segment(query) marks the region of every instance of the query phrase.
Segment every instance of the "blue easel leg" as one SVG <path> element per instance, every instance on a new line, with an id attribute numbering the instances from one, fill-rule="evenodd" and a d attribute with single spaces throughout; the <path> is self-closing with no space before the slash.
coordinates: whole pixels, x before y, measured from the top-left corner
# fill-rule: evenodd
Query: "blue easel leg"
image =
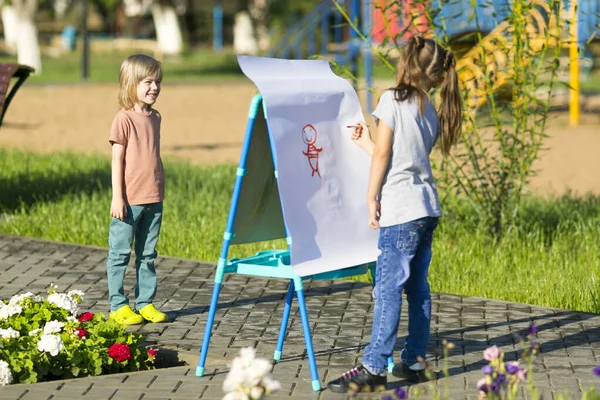
<path id="1" fill-rule="evenodd" d="M 374 263 L 368 267 L 372 278 L 373 286 L 375 286 L 376 282 L 376 264 Z M 387 362 L 388 363 L 387 368 L 388 372 L 391 373 L 395 364 L 393 360 L 393 356 L 389 356 Z"/>
<path id="2" fill-rule="evenodd" d="M 281 323 L 280 328 L 279 336 L 276 348 L 274 355 L 274 360 L 278 362 L 281 358 L 283 346 L 289 318 L 294 291 L 294 281 L 290 279 L 290 283 L 289 285 Z"/>
<path id="3" fill-rule="evenodd" d="M 212 329 L 217 307 L 219 294 L 220 293 L 221 283 L 215 282 L 210 306 L 203 339 L 200 355 L 198 363 L 196 370 L 196 376 L 204 376 L 205 365 Z"/>
<path id="4" fill-rule="evenodd" d="M 296 292 L 302 324 L 306 348 L 308 357 L 310 373 L 311 373 L 312 387 L 314 391 L 320 391 L 321 388 L 314 353 L 307 312 L 302 282 L 299 278 L 295 286 Z"/>

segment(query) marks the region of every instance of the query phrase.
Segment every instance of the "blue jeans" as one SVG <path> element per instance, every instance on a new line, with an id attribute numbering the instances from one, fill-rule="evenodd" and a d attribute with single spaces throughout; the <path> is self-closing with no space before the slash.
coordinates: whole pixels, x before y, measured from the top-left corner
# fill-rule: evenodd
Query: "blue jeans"
<path id="1" fill-rule="evenodd" d="M 373 293 L 375 301 L 371 339 L 363 357 L 363 363 L 371 372 L 381 374 L 385 372 L 388 357 L 392 355 L 396 343 L 402 303 L 402 292 L 406 292 L 408 303 L 408 333 L 401 356 L 402 362 L 409 365 L 414 364 L 419 356 L 425 359 L 430 332 L 431 304 L 430 288 L 428 280 L 428 271 L 432 255 L 431 247 L 434 233 L 438 223 L 438 218 L 426 217 L 406 223 L 380 229 L 379 246 L 381 253 L 378 258 L 376 267 L 375 286 Z"/>
<path id="2" fill-rule="evenodd" d="M 107 263 L 108 288 L 111 311 L 115 311 L 129 303 L 128 299 L 124 294 L 123 283 L 126 269 L 130 259 L 132 245 L 135 239 L 135 259 L 137 283 L 135 290 L 136 309 L 139 309 L 151 303 L 156 295 L 157 285 L 157 279 L 154 262 L 157 256 L 156 248 L 162 220 L 163 204 L 161 202 L 151 204 L 127 206 L 127 215 L 123 221 L 113 218 L 110 225 L 109 236 L 109 251 Z"/>

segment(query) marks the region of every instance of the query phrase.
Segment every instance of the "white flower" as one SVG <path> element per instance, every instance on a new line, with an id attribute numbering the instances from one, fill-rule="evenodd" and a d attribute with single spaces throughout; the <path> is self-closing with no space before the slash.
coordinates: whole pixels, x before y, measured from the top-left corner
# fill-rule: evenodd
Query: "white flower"
<path id="1" fill-rule="evenodd" d="M 20 314 L 23 310 L 21 306 L 16 304 L 8 304 L 10 305 L 5 305 L 1 307 L 0 308 L 0 320 L 3 320 L 8 318 L 13 315 L 18 314 Z"/>
<path id="2" fill-rule="evenodd" d="M 264 393 L 264 388 L 260 386 L 255 386 L 251 388 L 250 393 L 250 398 L 254 400 L 258 400 L 261 399 Z"/>
<path id="3" fill-rule="evenodd" d="M 35 336 L 41 332 L 43 330 L 40 328 L 32 330 L 27 334 L 30 336 Z"/>
<path id="4" fill-rule="evenodd" d="M 273 378 L 271 372 L 271 363 L 265 359 L 261 358 L 256 358 L 254 348 L 249 347 L 240 349 L 240 355 L 232 360 L 229 372 L 223 383 L 222 389 L 229 396 L 224 399 L 235 400 L 239 398 L 248 399 L 261 399 L 265 393 L 267 394 L 275 392 L 281 389 L 280 383 Z"/>
<path id="5" fill-rule="evenodd" d="M 267 394 L 276 392 L 280 390 L 281 390 L 281 384 L 270 376 L 265 376 L 262 382 L 266 390 Z"/>
<path id="6" fill-rule="evenodd" d="M 71 315 L 72 316 L 69 316 L 65 319 L 69 322 L 73 322 L 77 321 L 77 318 L 76 317 Z"/>
<path id="7" fill-rule="evenodd" d="M 246 383 L 250 386 L 256 386 L 262 381 L 264 377 L 269 376 L 272 364 L 268 361 L 264 359 L 255 359 L 247 370 L 247 379 Z"/>
<path id="8" fill-rule="evenodd" d="M 59 336 L 55 335 L 43 334 L 38 343 L 38 350 L 48 352 L 52 356 L 56 356 L 62 351 L 63 347 L 63 341 Z"/>
<path id="9" fill-rule="evenodd" d="M 73 315 L 76 315 L 79 309 L 77 303 L 71 297 L 66 294 L 62 293 L 53 293 L 48 296 L 48 301 L 53 304 L 68 311 Z"/>
<path id="10" fill-rule="evenodd" d="M 81 302 L 84 298 L 85 293 L 83 291 L 75 289 L 68 292 L 67 295 L 77 302 Z"/>
<path id="11" fill-rule="evenodd" d="M 249 400 L 249 398 L 245 393 L 241 392 L 233 391 L 234 392 L 230 392 L 225 395 L 222 400 Z"/>
<path id="12" fill-rule="evenodd" d="M 34 296 L 34 294 L 30 292 L 26 292 L 28 293 L 13 296 L 9 301 L 8 305 L 20 305 L 21 302 L 26 299 L 35 297 Z"/>
<path id="13" fill-rule="evenodd" d="M 0 385 L 4 386 L 9 384 L 12 383 L 13 379 L 12 373 L 7 362 L 0 360 Z"/>
<path id="14" fill-rule="evenodd" d="M 58 288 L 58 286 L 53 283 L 51 283 L 50 286 L 50 288 L 48 292 L 50 294 L 56 293 L 56 292 Z"/>
<path id="15" fill-rule="evenodd" d="M 63 327 L 64 327 L 64 323 L 54 320 L 47 322 L 45 326 L 44 327 L 44 334 L 47 334 L 60 333 Z"/>
<path id="16" fill-rule="evenodd" d="M 222 390 L 227 393 L 229 392 L 233 392 L 237 390 L 244 385 L 246 380 L 245 371 L 239 368 L 234 368 L 232 367 L 226 378 L 223 383 Z"/>
<path id="17" fill-rule="evenodd" d="M 242 363 L 244 367 L 250 367 L 252 363 L 255 358 L 255 349 L 251 347 L 248 347 L 240 349 L 240 355 L 241 356 L 237 357 Z"/>
<path id="18" fill-rule="evenodd" d="M 6 328 L 8 329 L 0 329 L 0 337 L 3 339 L 10 339 L 12 338 L 17 339 L 21 336 L 20 335 L 19 331 L 17 331 L 11 328 Z"/>

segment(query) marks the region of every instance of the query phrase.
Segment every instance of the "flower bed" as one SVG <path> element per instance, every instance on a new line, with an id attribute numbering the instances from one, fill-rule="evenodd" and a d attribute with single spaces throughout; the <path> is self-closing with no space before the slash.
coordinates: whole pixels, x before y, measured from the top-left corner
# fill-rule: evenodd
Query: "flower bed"
<path id="1" fill-rule="evenodd" d="M 107 320 L 103 313 L 93 314 L 89 312 L 80 313 L 79 305 L 85 296 L 81 290 L 73 290 L 66 293 L 58 293 L 52 284 L 47 297 L 27 293 L 14 296 L 9 300 L 0 300 L 0 386 L 15 383 L 31 383 L 50 380 L 141 370 L 153 369 L 156 350 L 144 348 L 142 336 L 138 334 L 126 333 L 123 325 L 112 320 Z"/>

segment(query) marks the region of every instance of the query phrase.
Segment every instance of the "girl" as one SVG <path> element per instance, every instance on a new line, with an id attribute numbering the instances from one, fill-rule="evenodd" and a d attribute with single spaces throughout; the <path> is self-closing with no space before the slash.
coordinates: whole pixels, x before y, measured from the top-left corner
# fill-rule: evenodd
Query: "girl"
<path id="1" fill-rule="evenodd" d="M 108 287 L 110 306 L 110 317 L 125 325 L 140 324 L 145 320 L 152 322 L 167 322 L 167 315 L 157 310 L 152 303 L 157 291 L 157 279 L 154 262 L 157 256 L 156 247 L 162 220 L 164 192 L 164 173 L 160 153 L 160 135 L 161 115 L 152 108 L 160 92 L 163 73 L 161 63 L 148 55 L 131 55 L 122 63 L 119 76 L 120 86 L 118 99 L 121 109 L 113 120 L 109 141 L 112 146 L 112 186 L 113 194 L 110 213 L 112 217 L 109 234 L 109 253 L 107 263 Z M 134 241 L 135 241 L 136 267 L 135 307 L 139 313 L 134 312 L 128 304 L 128 299 L 124 294 L 123 281 Z"/>
<path id="2" fill-rule="evenodd" d="M 394 368 L 394 375 L 414 382 L 424 378 L 424 368 L 418 360 L 425 359 L 430 329 L 431 303 L 428 270 L 432 255 L 431 249 L 433 233 L 437 226 L 441 211 L 429 159 L 434 144 L 438 142 L 444 156 L 448 155 L 452 146 L 457 143 L 461 132 L 462 106 L 453 54 L 432 40 L 413 35 L 403 49 L 403 57 L 397 65 L 396 87 L 383 93 L 373 116 L 377 124 L 377 141 L 373 143 L 367 126 L 361 122 L 356 126 L 352 139 L 372 156 L 368 193 L 369 225 L 375 229 L 380 228 L 379 248 L 382 254 L 378 257 L 373 295 L 375 299 L 373 322 L 370 344 L 366 347 L 362 365 L 347 372 L 327 385 L 334 392 L 361 391 L 372 391 L 384 389 L 387 382 L 385 371 L 388 359 L 394 350 L 399 323 L 403 290 L 407 294 L 409 330 L 401 356 L 402 363 Z M 441 85 L 441 105 L 437 114 L 428 97 L 428 91 Z"/>

